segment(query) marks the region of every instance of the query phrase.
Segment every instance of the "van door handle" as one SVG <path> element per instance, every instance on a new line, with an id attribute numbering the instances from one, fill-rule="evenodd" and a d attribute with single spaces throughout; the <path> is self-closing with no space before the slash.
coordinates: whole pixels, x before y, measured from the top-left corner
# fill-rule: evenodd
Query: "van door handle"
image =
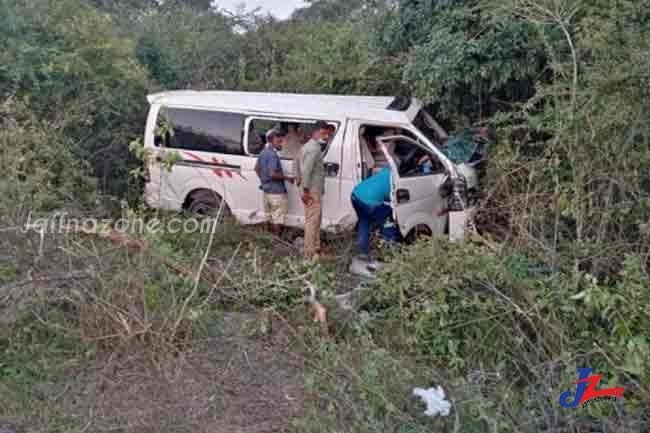
<path id="1" fill-rule="evenodd" d="M 325 173 L 327 177 L 337 177 L 338 175 L 340 166 L 336 163 L 326 162 L 328 163 L 324 163 L 324 167 Z"/>
<path id="2" fill-rule="evenodd" d="M 405 203 L 410 201 L 410 194 L 409 190 L 405 189 L 398 189 L 396 192 L 396 196 L 397 202 L 398 204 Z"/>

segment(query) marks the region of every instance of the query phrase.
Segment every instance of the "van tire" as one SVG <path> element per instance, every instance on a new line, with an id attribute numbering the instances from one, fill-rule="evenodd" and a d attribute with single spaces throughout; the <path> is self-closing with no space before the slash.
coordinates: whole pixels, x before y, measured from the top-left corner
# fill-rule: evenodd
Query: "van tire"
<path id="1" fill-rule="evenodd" d="M 184 208 L 187 213 L 195 217 L 205 217 L 216 216 L 223 200 L 221 196 L 215 192 L 210 190 L 199 190 L 190 194 L 187 199 Z M 227 204 L 225 202 L 221 211 L 221 218 L 231 216 L 231 212 Z"/>
<path id="2" fill-rule="evenodd" d="M 427 225 L 421 224 L 413 228 L 406 236 L 405 240 L 407 244 L 411 244 L 417 242 L 418 240 L 431 238 L 432 232 L 430 228 Z"/>

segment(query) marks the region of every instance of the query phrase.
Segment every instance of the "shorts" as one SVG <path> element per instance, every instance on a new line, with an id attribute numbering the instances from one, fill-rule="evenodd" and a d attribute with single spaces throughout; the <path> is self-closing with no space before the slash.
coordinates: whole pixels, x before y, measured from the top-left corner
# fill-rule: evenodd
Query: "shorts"
<path id="1" fill-rule="evenodd" d="M 285 194 L 272 194 L 264 193 L 264 206 L 267 219 L 273 224 L 284 225 L 288 211 L 288 196 Z"/>

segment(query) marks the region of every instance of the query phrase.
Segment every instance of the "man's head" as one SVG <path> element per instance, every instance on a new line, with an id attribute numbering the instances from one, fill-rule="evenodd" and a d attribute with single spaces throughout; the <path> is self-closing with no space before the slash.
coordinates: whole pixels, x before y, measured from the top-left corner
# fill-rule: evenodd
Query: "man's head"
<path id="1" fill-rule="evenodd" d="M 266 141 L 272 145 L 276 150 L 281 150 L 283 146 L 285 139 L 286 134 L 281 130 L 277 128 L 273 128 L 266 132 Z"/>
<path id="2" fill-rule="evenodd" d="M 330 137 L 330 125 L 323 121 L 317 121 L 314 126 L 314 128 L 312 132 L 311 137 L 317 141 L 322 144 L 327 143 Z"/>

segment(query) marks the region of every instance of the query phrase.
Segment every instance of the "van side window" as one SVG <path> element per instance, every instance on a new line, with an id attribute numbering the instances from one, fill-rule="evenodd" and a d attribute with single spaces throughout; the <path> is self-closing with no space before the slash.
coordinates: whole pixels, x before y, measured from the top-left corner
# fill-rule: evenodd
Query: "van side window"
<path id="1" fill-rule="evenodd" d="M 360 150 L 362 158 L 362 177 L 367 178 L 384 167 L 388 167 L 389 163 L 386 157 L 378 145 L 377 139 L 381 137 L 401 135 L 416 139 L 410 132 L 400 128 L 381 125 L 362 125 L 359 131 Z M 396 142 L 392 141 L 388 143 L 387 149 L 391 158 L 399 165 L 399 160 L 395 154 L 396 148 Z"/>
<path id="2" fill-rule="evenodd" d="M 316 121 L 305 120 L 299 122 L 281 119 L 259 118 L 250 118 L 247 139 L 248 155 L 258 155 L 263 149 L 266 143 L 265 133 L 272 128 L 277 128 L 283 131 L 287 135 L 283 149 L 279 152 L 280 157 L 284 159 L 293 159 L 298 155 L 302 145 L 308 141 L 314 127 Z M 338 132 L 338 122 L 328 122 L 333 126 L 334 133 Z"/>
<path id="3" fill-rule="evenodd" d="M 253 119 L 249 122 L 248 137 L 248 155 L 257 155 L 262 152 L 266 143 L 265 135 L 268 130 L 275 126 L 275 121 L 264 119 Z"/>
<path id="4" fill-rule="evenodd" d="M 244 155 L 242 139 L 242 134 L 245 116 L 240 114 L 214 111 L 166 107 L 161 109 L 157 124 L 155 142 L 159 142 L 170 148 L 236 155 Z"/>
<path id="5" fill-rule="evenodd" d="M 445 173 L 444 165 L 440 162 L 436 156 L 409 141 L 402 139 L 396 139 L 394 142 L 394 156 L 398 169 L 400 178 L 413 177 L 417 177 Z"/>

